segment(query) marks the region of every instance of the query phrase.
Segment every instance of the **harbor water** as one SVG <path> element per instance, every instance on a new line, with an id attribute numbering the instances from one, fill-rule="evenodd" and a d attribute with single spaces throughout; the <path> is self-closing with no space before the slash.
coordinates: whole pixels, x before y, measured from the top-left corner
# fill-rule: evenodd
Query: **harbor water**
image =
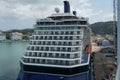
<path id="1" fill-rule="evenodd" d="M 26 48 L 28 44 L 28 42 L 25 42 L 21 41 L 21 42 L 16 41 L 14 42 L 0 42 L 0 80 L 16 80 L 17 77 L 19 72 L 20 67 L 19 62 L 20 59 L 25 52 Z"/>

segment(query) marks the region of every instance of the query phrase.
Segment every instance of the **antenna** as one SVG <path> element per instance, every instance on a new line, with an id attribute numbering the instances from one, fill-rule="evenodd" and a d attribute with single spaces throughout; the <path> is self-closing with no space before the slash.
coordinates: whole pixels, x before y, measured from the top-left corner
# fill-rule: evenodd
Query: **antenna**
<path id="1" fill-rule="evenodd" d="M 76 17 L 77 13 L 76 11 L 75 11 L 73 11 L 73 15 L 75 15 Z"/>

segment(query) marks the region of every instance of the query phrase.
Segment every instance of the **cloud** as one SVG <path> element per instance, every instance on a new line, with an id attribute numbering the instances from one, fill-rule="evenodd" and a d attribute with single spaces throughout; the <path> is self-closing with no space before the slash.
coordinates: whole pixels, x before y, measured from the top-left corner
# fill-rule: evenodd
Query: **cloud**
<path id="1" fill-rule="evenodd" d="M 52 13 L 53 12 L 55 7 L 59 7 L 61 10 L 62 13 L 63 11 L 63 4 L 61 0 L 41 0 L 43 1 L 39 0 L 2 0 L 0 1 L 1 9 L 0 7 L 0 12 L 4 12 L 0 14 L 0 16 L 2 16 L 4 18 L 19 18 L 17 19 L 21 18 L 19 19 L 24 18 L 30 18 L 46 16 L 51 15 L 48 13 Z M 92 10 L 93 9 L 88 8 L 91 6 L 89 2 L 89 0 L 70 0 L 70 2 L 72 5 L 76 5 L 75 6 L 71 6 L 73 10 L 74 10 L 74 9 L 78 11 L 78 14 L 82 15 L 80 16 L 85 16 L 89 14 L 91 15 L 93 13 Z M 7 13 L 7 17 L 6 15 Z"/>
<path id="2" fill-rule="evenodd" d="M 21 21 L 21 23 L 22 25 L 22 22 L 27 21 L 26 23 L 29 23 L 29 21 L 26 20 L 32 20 L 36 18 L 43 18 L 48 16 L 56 12 L 53 10 L 57 7 L 60 8 L 60 13 L 63 13 L 63 1 L 65 0 L 0 0 L 0 25 L 7 26 L 11 26 L 9 24 L 13 23 L 14 24 L 20 23 L 20 22 L 17 22 L 18 21 Z M 77 12 L 77 16 L 80 16 L 89 17 L 91 21 L 89 22 L 94 21 L 99 21 L 99 19 L 102 20 L 107 20 L 111 19 L 111 14 L 107 12 L 106 14 L 103 10 L 99 10 L 95 11 L 90 0 L 67 0 L 70 2 L 71 6 L 71 14 L 72 12 L 72 11 L 76 10 Z M 2 22 L 5 22 L 8 21 L 8 24 L 9 25 L 5 24 L 2 24 Z M 28 26 L 29 25 L 25 24 L 24 26 Z M 16 21 L 16 22 L 17 23 L 14 23 L 13 21 Z M 100 16 L 104 16 L 103 18 Z M 10 20 L 11 23 L 9 23 Z"/>
<path id="3" fill-rule="evenodd" d="M 109 20 L 113 20 L 113 13 L 109 13 L 111 12 L 107 13 L 103 13 L 102 19 L 101 20 L 105 21 Z"/>

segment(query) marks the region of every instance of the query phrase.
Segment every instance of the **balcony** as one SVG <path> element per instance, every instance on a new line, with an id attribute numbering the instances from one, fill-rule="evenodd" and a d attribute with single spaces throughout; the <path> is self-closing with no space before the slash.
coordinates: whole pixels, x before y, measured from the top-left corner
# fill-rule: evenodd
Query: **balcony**
<path id="1" fill-rule="evenodd" d="M 40 57 L 53 58 L 66 59 L 71 59 L 80 58 L 80 55 L 78 54 L 68 54 L 54 53 L 55 54 L 51 53 L 41 53 L 33 52 L 35 53 L 29 52 L 28 54 L 28 51 L 25 55 L 25 56 L 30 57 L 36 57 L 36 58 Z"/>
<path id="2" fill-rule="evenodd" d="M 61 65 L 66 66 L 70 66 L 80 64 L 78 60 L 74 61 L 68 61 L 54 60 L 48 60 L 42 59 L 44 60 L 36 59 L 27 59 L 27 58 L 22 60 L 26 63 L 40 64 L 44 64 L 53 65 L 58 65 L 63 66 Z"/>

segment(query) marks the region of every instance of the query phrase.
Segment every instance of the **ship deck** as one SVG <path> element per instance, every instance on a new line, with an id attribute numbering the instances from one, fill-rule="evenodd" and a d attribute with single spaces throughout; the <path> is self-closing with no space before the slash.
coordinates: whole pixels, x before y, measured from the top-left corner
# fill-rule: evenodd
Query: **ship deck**
<path id="1" fill-rule="evenodd" d="M 85 72 L 89 71 L 89 63 L 90 55 L 88 54 L 83 54 L 82 58 L 82 62 L 81 63 L 83 64 L 73 67 L 66 68 L 62 67 L 57 67 L 43 66 L 37 66 L 39 65 L 35 66 L 37 65 L 33 65 L 23 64 L 21 61 L 21 66 L 24 71 L 27 72 L 43 73 L 55 74 L 66 75 L 71 75 Z"/>

